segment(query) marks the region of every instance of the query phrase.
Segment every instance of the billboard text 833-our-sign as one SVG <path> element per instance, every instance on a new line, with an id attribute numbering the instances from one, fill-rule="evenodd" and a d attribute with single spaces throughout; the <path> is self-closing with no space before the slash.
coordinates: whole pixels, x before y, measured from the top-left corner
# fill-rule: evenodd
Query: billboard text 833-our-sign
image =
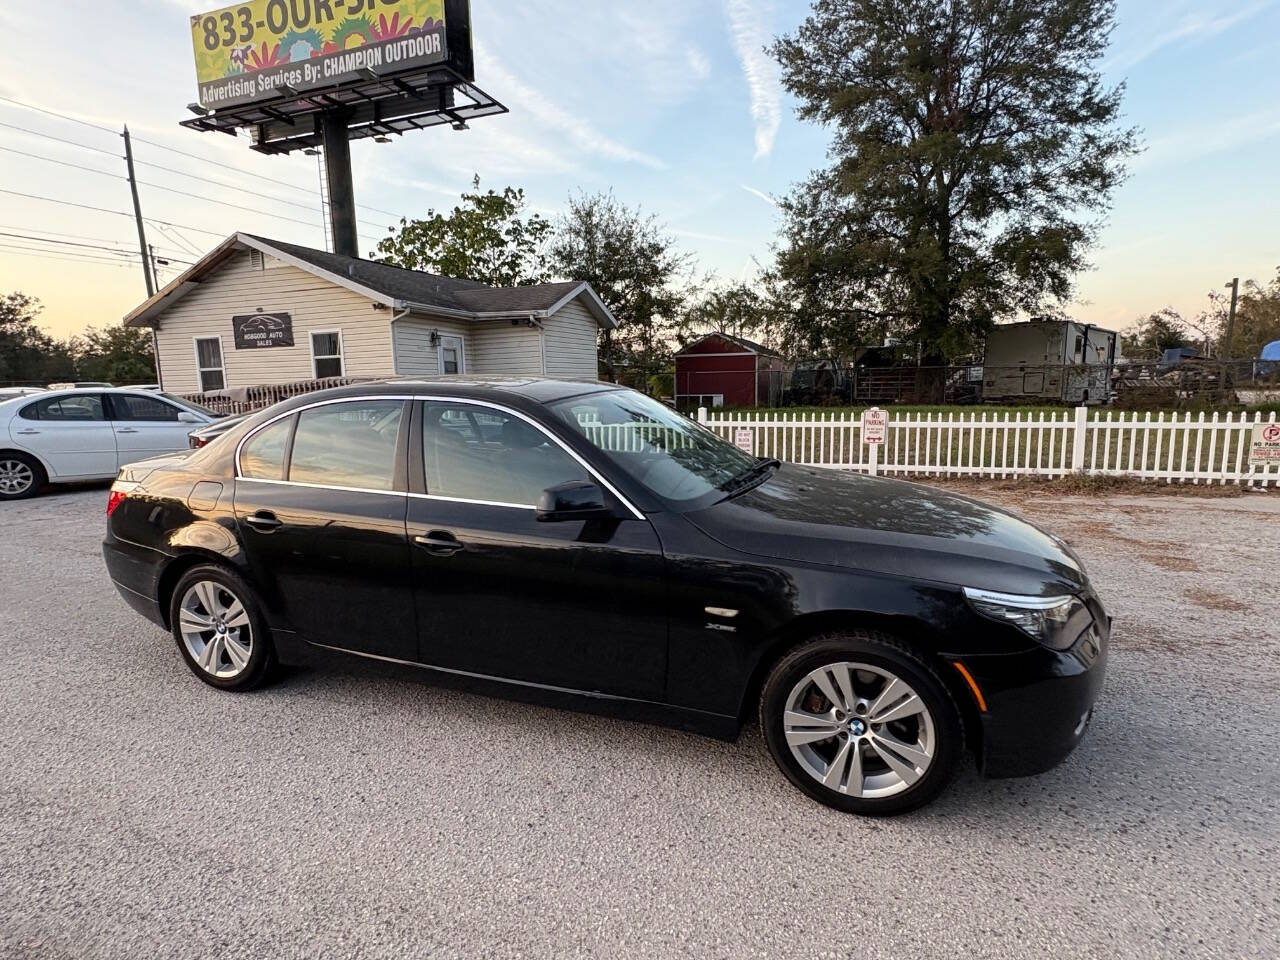
<path id="1" fill-rule="evenodd" d="M 276 96 L 284 85 L 302 91 L 334 87 L 363 77 L 361 71 L 390 72 L 444 62 L 447 58 L 444 0 L 249 0 L 190 18 L 201 105 L 215 109 Z"/>

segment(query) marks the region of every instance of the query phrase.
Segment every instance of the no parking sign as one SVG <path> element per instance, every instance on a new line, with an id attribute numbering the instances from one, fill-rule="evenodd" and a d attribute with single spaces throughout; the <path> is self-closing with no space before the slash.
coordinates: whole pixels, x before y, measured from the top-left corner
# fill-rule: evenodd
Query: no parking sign
<path id="1" fill-rule="evenodd" d="M 1266 466 L 1280 463 L 1280 423 L 1254 424 L 1252 435 L 1252 440 L 1250 452 L 1250 466 Z"/>

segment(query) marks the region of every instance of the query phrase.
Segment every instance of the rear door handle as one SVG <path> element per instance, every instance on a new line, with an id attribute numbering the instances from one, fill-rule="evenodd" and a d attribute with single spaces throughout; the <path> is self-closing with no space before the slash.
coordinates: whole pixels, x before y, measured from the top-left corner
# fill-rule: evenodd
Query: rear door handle
<path id="1" fill-rule="evenodd" d="M 448 556 L 462 550 L 464 545 L 451 533 L 437 530 L 429 533 L 425 536 L 418 535 L 413 538 L 415 544 L 435 555 Z"/>
<path id="2" fill-rule="evenodd" d="M 131 428 L 119 428 L 116 430 L 117 434 L 135 434 L 139 432 L 137 429 Z"/>
<path id="3" fill-rule="evenodd" d="M 42 431 L 31 429 L 26 429 L 24 430 L 16 431 L 17 435 L 26 436 L 35 435 L 39 435 Z"/>
<path id="4" fill-rule="evenodd" d="M 260 532 L 270 533 L 284 525 L 274 514 L 268 511 L 260 511 L 252 515 L 245 517 L 245 522 Z"/>

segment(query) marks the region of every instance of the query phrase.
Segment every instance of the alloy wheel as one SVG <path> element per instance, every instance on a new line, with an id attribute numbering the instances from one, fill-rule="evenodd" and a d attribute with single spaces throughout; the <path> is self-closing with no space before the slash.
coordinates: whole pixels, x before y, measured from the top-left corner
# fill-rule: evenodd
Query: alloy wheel
<path id="1" fill-rule="evenodd" d="M 35 475 L 30 465 L 23 461 L 12 458 L 0 460 L 0 493 L 12 496 L 17 496 L 28 492 L 35 483 Z"/>
<path id="2" fill-rule="evenodd" d="M 783 721 L 785 738 L 792 754 L 807 774 L 827 788 L 841 794 L 866 799 L 890 797 L 912 788 L 930 769 L 938 746 L 934 719 L 922 698 L 908 683 L 885 668 L 864 663 L 837 662 L 813 670 L 795 684 L 787 698 Z"/>
<path id="3" fill-rule="evenodd" d="M 200 580 L 191 585 L 184 594 L 179 610 L 179 629 L 186 648 L 192 659 L 206 674 L 221 679 L 234 679 L 248 667 L 253 651 L 253 638 L 249 615 L 242 601 L 226 585 L 210 580 Z"/>

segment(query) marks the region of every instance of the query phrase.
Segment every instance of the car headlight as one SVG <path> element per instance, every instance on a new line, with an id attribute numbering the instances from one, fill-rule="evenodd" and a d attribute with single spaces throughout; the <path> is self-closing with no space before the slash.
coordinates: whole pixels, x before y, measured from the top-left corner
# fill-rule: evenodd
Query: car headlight
<path id="1" fill-rule="evenodd" d="M 1075 596 L 1065 595 L 1045 598 L 1029 596 L 1004 594 L 966 587 L 963 592 L 975 611 L 988 618 L 1015 626 L 1037 642 L 1059 651 L 1069 649 L 1091 619 L 1084 603 Z M 1069 623 L 1083 613 L 1086 618 L 1078 621 L 1079 629 L 1069 629 Z"/>

